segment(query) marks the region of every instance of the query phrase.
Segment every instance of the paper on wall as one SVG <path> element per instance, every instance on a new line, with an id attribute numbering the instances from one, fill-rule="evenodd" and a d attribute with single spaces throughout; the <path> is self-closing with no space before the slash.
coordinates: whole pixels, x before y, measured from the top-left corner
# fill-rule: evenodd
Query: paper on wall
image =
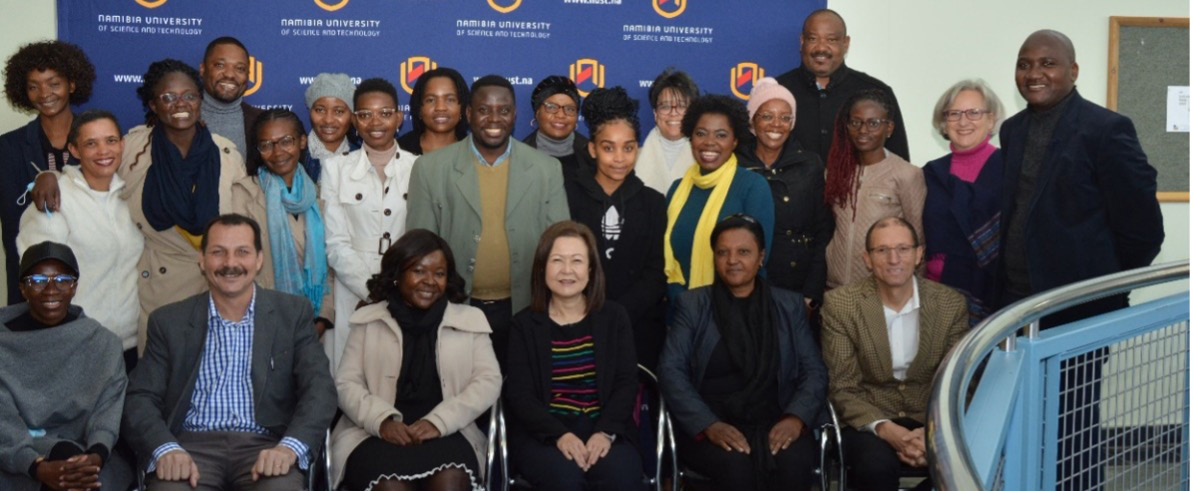
<path id="1" fill-rule="evenodd" d="M 1190 132 L 1190 125 L 1189 86 L 1168 86 L 1167 99 L 1167 113 L 1166 132 Z"/>

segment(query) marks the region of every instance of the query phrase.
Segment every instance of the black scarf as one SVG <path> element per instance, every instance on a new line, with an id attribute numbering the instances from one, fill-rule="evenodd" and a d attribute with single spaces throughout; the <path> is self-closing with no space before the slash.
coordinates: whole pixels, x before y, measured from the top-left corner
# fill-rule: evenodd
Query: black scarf
<path id="1" fill-rule="evenodd" d="M 396 401 L 419 399 L 425 397 L 424 391 L 438 388 L 439 383 L 435 364 L 437 333 L 447 307 L 447 299 L 444 295 L 427 310 L 418 309 L 408 305 L 395 288 L 388 296 L 387 310 L 398 324 L 403 334 L 402 357 Z"/>
<path id="2" fill-rule="evenodd" d="M 769 427 L 774 424 L 773 411 L 765 401 L 773 401 L 777 382 L 778 368 L 778 341 L 776 321 L 776 309 L 769 286 L 763 278 L 756 276 L 754 290 L 748 297 L 739 299 L 733 296 L 726 285 L 717 276 L 712 287 L 713 316 L 734 366 L 747 381 L 742 388 L 727 398 L 725 408 L 730 419 L 744 425 L 743 432 L 753 450 L 752 460 L 760 476 L 767 476 L 776 464 L 769 450 Z"/>
<path id="3" fill-rule="evenodd" d="M 177 147 L 167 139 L 163 125 L 159 123 L 152 128 L 151 143 L 152 166 L 148 169 L 143 190 L 142 210 L 149 224 L 157 231 L 163 231 L 177 225 L 192 235 L 202 235 L 209 220 L 219 215 L 219 202 L 220 154 L 209 130 L 204 125 L 198 125 L 187 156 L 183 157 Z"/>

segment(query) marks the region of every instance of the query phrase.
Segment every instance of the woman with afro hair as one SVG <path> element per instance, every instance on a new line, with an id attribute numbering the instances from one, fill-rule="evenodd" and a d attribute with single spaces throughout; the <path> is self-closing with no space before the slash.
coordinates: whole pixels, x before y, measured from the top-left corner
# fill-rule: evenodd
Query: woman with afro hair
<path id="1" fill-rule="evenodd" d="M 4 92 L 10 106 L 20 111 L 38 114 L 30 123 L 0 136 L 0 188 L 0 224 L 3 230 L 3 246 L 6 260 L 8 304 L 23 302 L 16 278 L 18 257 L 15 242 L 22 213 L 31 201 L 26 192 L 37 174 L 46 170 L 60 170 L 68 163 L 67 138 L 74 116 L 70 106 L 82 104 L 89 100 L 96 75 L 94 67 L 84 52 L 76 45 L 59 41 L 42 41 L 21 46 L 5 63 Z"/>
<path id="2" fill-rule="evenodd" d="M 846 285 L 867 278 L 870 274 L 862 259 L 865 249 L 865 235 L 870 226 L 880 219 L 892 216 L 903 218 L 913 225 L 917 237 L 922 237 L 922 216 L 927 191 L 922 171 L 899 156 L 886 150 L 884 146 L 894 131 L 894 104 L 884 92 L 877 90 L 865 90 L 850 96 L 836 117 L 826 171 L 824 198 L 835 214 L 835 231 L 826 251 L 827 269 L 827 287 L 832 288 Z"/>

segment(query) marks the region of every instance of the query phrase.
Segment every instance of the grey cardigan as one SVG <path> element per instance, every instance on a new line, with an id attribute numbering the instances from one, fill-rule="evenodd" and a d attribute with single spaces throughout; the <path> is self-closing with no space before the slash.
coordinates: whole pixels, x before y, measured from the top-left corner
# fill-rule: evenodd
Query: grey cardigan
<path id="1" fill-rule="evenodd" d="M 79 306 L 69 306 L 70 312 L 79 316 L 76 320 L 46 329 L 16 332 L 10 330 L 3 324 L 30 310 L 26 303 L 0 308 L 0 423 L 0 489 L 21 491 L 39 489 L 41 485 L 29 476 L 28 470 L 36 459 L 47 454 L 58 442 L 69 441 L 87 449 L 98 443 L 113 449 L 119 428 L 126 384 L 121 342 L 114 334 L 93 319 L 84 316 Z"/>

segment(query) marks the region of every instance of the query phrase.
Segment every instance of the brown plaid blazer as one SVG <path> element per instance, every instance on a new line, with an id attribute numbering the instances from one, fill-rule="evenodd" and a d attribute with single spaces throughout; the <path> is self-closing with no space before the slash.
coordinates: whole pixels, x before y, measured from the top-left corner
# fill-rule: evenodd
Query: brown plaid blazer
<path id="1" fill-rule="evenodd" d="M 894 378 L 889 341 L 882 305 L 873 276 L 864 280 L 826 292 L 823 309 L 822 354 L 829 373 L 829 397 L 844 424 L 859 429 L 877 420 L 905 417 L 925 422 L 935 372 L 947 352 L 968 331 L 968 312 L 964 297 L 946 286 L 917 277 L 921 303 L 919 323 L 919 348 L 903 382 Z"/>

